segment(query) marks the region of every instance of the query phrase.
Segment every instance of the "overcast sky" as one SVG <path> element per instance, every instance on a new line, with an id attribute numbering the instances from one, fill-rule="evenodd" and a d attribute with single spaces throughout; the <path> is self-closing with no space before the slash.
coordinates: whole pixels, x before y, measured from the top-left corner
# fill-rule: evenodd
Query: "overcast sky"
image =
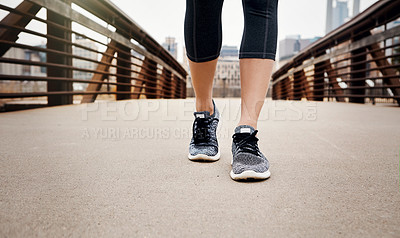
<path id="1" fill-rule="evenodd" d="M 162 43 L 166 36 L 172 36 L 177 38 L 179 51 L 177 57 L 182 58 L 182 49 L 184 41 L 183 32 L 183 26 L 186 0 L 113 0 L 111 1 L 125 12 L 159 42 Z M 288 35 L 300 35 L 304 38 L 310 38 L 316 36 L 324 36 L 325 30 L 326 0 L 279 0 L 278 13 L 278 39 L 283 39 Z M 240 45 L 243 27 L 243 20 L 241 0 L 225 0 L 223 10 L 223 45 Z M 361 11 L 365 9 L 377 0 L 361 0 Z"/>

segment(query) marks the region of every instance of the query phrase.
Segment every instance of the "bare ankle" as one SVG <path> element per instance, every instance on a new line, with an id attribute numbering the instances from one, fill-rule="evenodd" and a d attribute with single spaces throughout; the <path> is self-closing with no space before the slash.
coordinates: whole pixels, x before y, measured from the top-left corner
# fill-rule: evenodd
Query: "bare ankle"
<path id="1" fill-rule="evenodd" d="M 237 126 L 243 125 L 247 125 L 253 127 L 255 129 L 257 129 L 257 123 L 256 121 L 244 120 L 240 120 Z"/>
<path id="2" fill-rule="evenodd" d="M 204 102 L 196 101 L 196 111 L 209 111 L 211 116 L 214 112 L 214 109 L 212 101 L 206 102 Z"/>

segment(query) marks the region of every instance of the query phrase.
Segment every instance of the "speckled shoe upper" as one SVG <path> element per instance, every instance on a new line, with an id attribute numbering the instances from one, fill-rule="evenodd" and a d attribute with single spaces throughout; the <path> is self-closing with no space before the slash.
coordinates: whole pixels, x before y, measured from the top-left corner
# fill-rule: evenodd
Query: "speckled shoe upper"
<path id="1" fill-rule="evenodd" d="M 266 172 L 269 168 L 269 162 L 265 156 L 261 153 L 258 147 L 258 139 L 256 135 L 258 131 L 252 127 L 247 125 L 242 125 L 235 128 L 235 133 L 233 136 L 232 151 L 233 157 L 232 166 L 232 170 L 234 174 L 239 174 L 245 171 L 251 170 L 257 173 L 262 173 Z"/>
<path id="2" fill-rule="evenodd" d="M 213 156 L 217 155 L 218 151 L 218 145 L 216 133 L 217 128 L 219 120 L 219 112 L 213 100 L 214 112 L 211 116 L 209 111 L 194 112 L 195 119 L 193 125 L 193 135 L 189 147 L 189 155 L 195 156 L 201 154 L 209 156 Z"/>

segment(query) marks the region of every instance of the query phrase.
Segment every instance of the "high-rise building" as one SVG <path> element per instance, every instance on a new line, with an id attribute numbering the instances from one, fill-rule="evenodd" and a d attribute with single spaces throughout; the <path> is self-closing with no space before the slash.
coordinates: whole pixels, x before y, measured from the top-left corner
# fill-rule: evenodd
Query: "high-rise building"
<path id="1" fill-rule="evenodd" d="M 326 34 L 335 29 L 344 23 L 349 16 L 348 0 L 328 0 L 327 3 L 326 25 Z M 355 0 L 353 6 L 357 7 L 357 3 L 358 5 L 358 10 L 359 8 L 359 4 L 360 3 Z"/>
<path id="2" fill-rule="evenodd" d="M 352 17 L 357 16 L 355 15 L 359 14 L 360 8 L 360 0 L 353 0 L 353 12 Z"/>
<path id="3" fill-rule="evenodd" d="M 166 49 L 176 60 L 177 58 L 177 44 L 174 37 L 167 37 L 166 36 L 165 41 L 162 45 L 164 49 Z"/>
<path id="4" fill-rule="evenodd" d="M 332 24 L 333 4 L 333 0 L 327 0 L 327 6 L 326 17 L 326 21 L 325 34 L 326 34 L 332 30 L 333 28 Z"/>
<path id="5" fill-rule="evenodd" d="M 336 6 L 333 10 L 333 25 L 334 29 L 342 25 L 349 16 L 348 2 L 346 1 L 341 1 L 337 0 L 336 2 Z"/>
<path id="6" fill-rule="evenodd" d="M 349 7 L 350 1 L 352 1 L 352 12 L 351 17 L 353 17 L 360 13 L 360 0 L 331 0 L 327 0 L 326 22 L 326 33 L 328 33 L 341 25 L 349 19 Z"/>

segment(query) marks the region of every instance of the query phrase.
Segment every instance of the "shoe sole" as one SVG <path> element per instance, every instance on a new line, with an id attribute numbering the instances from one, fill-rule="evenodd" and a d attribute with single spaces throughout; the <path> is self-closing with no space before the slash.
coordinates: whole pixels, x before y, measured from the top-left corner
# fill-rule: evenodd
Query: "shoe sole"
<path id="1" fill-rule="evenodd" d="M 269 178 L 271 174 L 269 170 L 266 170 L 268 171 L 262 173 L 258 173 L 254 171 L 250 170 L 243 171 L 243 172 L 239 174 L 235 174 L 231 169 L 230 175 L 233 180 L 245 180 L 249 179 L 256 180 L 263 180 Z"/>
<path id="2" fill-rule="evenodd" d="M 190 154 L 188 154 L 188 159 L 192 161 L 216 161 L 220 159 L 220 153 L 218 150 L 218 153 L 214 156 L 210 156 L 203 154 L 198 154 L 194 156 Z"/>

